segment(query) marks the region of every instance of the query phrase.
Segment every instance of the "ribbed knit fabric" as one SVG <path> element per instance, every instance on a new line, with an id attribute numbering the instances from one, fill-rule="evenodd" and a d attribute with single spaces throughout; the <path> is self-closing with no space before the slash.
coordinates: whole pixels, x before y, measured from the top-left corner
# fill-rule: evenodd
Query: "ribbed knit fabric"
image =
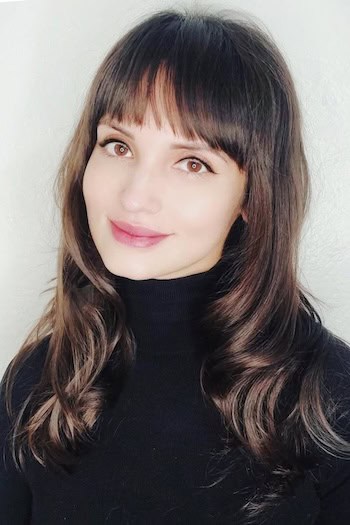
<path id="1" fill-rule="evenodd" d="M 120 525 L 153 525 L 168 524 L 215 525 L 242 524 L 239 508 L 252 495 L 265 471 L 240 447 L 227 448 L 224 441 L 227 434 L 218 411 L 202 397 L 199 381 L 200 358 L 207 350 L 208 341 L 197 323 L 210 299 L 219 289 L 218 283 L 224 269 L 219 262 L 208 271 L 173 279 L 151 279 L 139 281 L 116 276 L 115 284 L 126 305 L 127 321 L 136 339 L 136 358 L 125 385 L 116 402 L 103 411 L 97 444 L 81 457 L 71 473 L 58 473 L 29 459 L 25 478 L 16 472 L 8 454 L 6 466 L 0 463 L 0 525 L 57 525 L 62 524 L 87 525 L 113 524 Z M 257 523 L 268 525 L 344 525 L 350 522 L 349 494 L 350 490 L 350 462 L 342 461 L 332 467 L 319 485 L 310 474 L 296 485 L 294 495 L 289 496 Z M 23 370 L 20 383 L 16 389 L 17 405 L 23 399 L 24 391 L 37 381 L 48 344 L 42 344 Z M 334 342 L 334 359 L 329 363 L 331 379 L 341 374 L 349 361 L 348 352 L 337 352 Z M 5 416 L 2 397 L 0 416 L 0 444 L 6 453 L 5 440 L 9 423 Z M 349 388 L 350 378 L 342 374 L 344 381 L 342 388 Z M 340 382 L 336 380 L 333 388 L 340 388 Z"/>
<path id="2" fill-rule="evenodd" d="M 125 303 L 128 317 L 128 323 L 132 328 L 138 344 L 139 352 L 149 356 L 162 354 L 167 355 L 175 353 L 193 354 L 200 344 L 204 350 L 201 334 L 196 321 L 200 318 L 210 300 L 222 294 L 222 279 L 226 266 L 221 260 L 207 271 L 179 278 L 135 280 L 119 276 L 115 276 L 115 285 Z"/>

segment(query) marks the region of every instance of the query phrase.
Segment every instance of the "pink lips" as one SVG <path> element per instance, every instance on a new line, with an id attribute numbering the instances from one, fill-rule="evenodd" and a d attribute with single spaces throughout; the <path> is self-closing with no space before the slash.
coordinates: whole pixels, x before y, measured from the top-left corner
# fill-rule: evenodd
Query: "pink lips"
<path id="1" fill-rule="evenodd" d="M 156 244 L 168 236 L 167 234 L 161 234 L 158 232 L 146 228 L 133 226 L 129 224 L 122 221 L 110 221 L 113 235 L 115 239 L 125 244 L 138 247 L 147 247 Z"/>
<path id="2" fill-rule="evenodd" d="M 166 235 L 161 232 L 160 232 L 143 227 L 139 226 L 134 226 L 126 222 L 122 221 L 112 221 L 118 228 L 130 234 L 131 235 L 142 237 L 154 237 Z"/>

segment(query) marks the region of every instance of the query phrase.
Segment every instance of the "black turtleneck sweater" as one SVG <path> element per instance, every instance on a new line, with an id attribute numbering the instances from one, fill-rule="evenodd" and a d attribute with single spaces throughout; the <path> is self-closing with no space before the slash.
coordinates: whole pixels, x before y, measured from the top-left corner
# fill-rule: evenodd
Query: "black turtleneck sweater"
<path id="1" fill-rule="evenodd" d="M 222 272 L 221 262 L 208 271 L 184 277 L 162 280 L 152 279 L 137 281 L 123 277 L 116 277 L 116 285 L 126 305 L 127 321 L 136 339 L 136 358 L 117 401 L 104 409 L 95 446 L 82 455 L 72 472 L 62 474 L 43 467 L 32 458 L 28 458 L 26 474 L 22 476 L 14 469 L 6 440 L 10 425 L 5 414 L 2 393 L 0 411 L 0 525 L 59 525 L 63 524 L 86 525 L 155 525 L 159 524 L 224 525 L 242 523 L 238 509 L 256 489 L 259 476 L 264 472 L 240 446 L 226 448 L 223 440 L 227 435 L 217 410 L 203 398 L 199 383 L 200 363 L 208 341 L 196 324 L 205 306 L 217 289 L 218 279 Z M 329 455 L 316 480 L 313 472 L 307 473 L 305 480 L 296 484 L 294 492 L 257 523 L 268 525 L 344 525 L 350 523 L 350 461 L 333 459 Z M 350 397 L 350 348 L 331 337 L 332 345 L 328 366 L 330 385 L 336 395 Z M 22 369 L 15 387 L 15 406 L 19 407 L 32 386 L 38 381 L 47 346 L 46 338 Z M 350 414 L 340 423 L 343 429 L 350 420 Z"/>

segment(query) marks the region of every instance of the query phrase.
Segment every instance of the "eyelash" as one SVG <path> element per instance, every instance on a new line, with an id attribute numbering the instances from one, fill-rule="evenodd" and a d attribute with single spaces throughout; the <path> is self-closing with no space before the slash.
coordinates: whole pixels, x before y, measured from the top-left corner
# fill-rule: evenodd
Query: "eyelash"
<path id="1" fill-rule="evenodd" d="M 103 142 L 98 142 L 99 146 L 103 148 L 108 144 L 113 142 L 118 143 L 119 143 L 125 146 L 130 150 L 129 146 L 125 143 L 122 141 L 117 140 L 114 138 L 107 138 L 102 141 Z M 193 160 L 198 162 L 204 165 L 209 171 L 209 173 L 215 174 L 215 173 L 209 164 L 203 161 L 202 159 L 194 157 L 187 157 L 182 159 L 178 162 L 180 162 L 184 160 Z M 209 174 L 207 173 L 201 173 L 189 172 L 189 175 L 196 176 L 200 177 Z M 107 153 L 107 155 L 112 157 L 115 155 L 111 155 Z"/>

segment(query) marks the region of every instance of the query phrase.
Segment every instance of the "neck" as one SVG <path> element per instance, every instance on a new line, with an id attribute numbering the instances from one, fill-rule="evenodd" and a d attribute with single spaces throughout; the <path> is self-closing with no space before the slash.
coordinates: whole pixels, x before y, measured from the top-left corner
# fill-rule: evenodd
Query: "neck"
<path id="1" fill-rule="evenodd" d="M 154 278 L 143 280 L 134 280 L 130 278 L 115 275 L 115 285 L 125 304 L 127 316 L 127 323 L 134 333 L 139 353 L 157 354 L 186 353 L 190 347 L 194 350 L 201 346 L 203 342 L 198 324 L 210 300 L 217 294 L 219 279 L 223 272 L 223 265 L 220 259 L 213 267 L 206 271 L 191 275 L 163 280 Z"/>

